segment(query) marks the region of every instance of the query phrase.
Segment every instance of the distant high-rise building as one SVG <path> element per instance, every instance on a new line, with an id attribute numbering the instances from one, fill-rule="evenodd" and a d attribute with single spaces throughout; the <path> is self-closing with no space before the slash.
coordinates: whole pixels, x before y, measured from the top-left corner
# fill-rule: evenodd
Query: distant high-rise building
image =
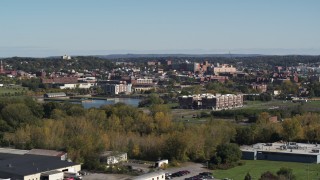
<path id="1" fill-rule="evenodd" d="M 3 63 L 1 59 L 0 72 L 0 74 L 5 74 L 6 73 L 4 67 L 3 68 Z"/>
<path id="2" fill-rule="evenodd" d="M 64 60 L 71 60 L 71 56 L 65 55 L 63 55 L 62 58 Z"/>

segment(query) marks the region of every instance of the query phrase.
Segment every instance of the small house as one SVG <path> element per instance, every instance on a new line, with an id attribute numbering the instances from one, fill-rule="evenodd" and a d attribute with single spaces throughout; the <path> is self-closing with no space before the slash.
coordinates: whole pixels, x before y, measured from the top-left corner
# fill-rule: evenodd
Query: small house
<path id="1" fill-rule="evenodd" d="M 158 168 L 162 168 L 168 165 L 168 160 L 166 159 L 164 160 L 160 160 L 156 162 L 155 163 L 155 167 Z"/>
<path id="2" fill-rule="evenodd" d="M 127 161 L 127 153 L 111 151 L 107 151 L 101 154 L 100 155 L 100 161 L 101 163 L 105 163 L 109 165 L 116 164 L 118 163 Z"/>

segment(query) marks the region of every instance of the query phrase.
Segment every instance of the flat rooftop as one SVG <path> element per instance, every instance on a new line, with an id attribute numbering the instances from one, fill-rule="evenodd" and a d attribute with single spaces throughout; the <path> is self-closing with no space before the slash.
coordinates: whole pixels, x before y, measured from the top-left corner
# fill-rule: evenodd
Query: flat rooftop
<path id="1" fill-rule="evenodd" d="M 0 153 L 10 154 L 23 155 L 29 152 L 29 150 L 22 150 L 18 149 L 4 148 L 0 148 Z"/>
<path id="2" fill-rule="evenodd" d="M 241 151 L 253 151 L 251 152 L 258 151 L 270 152 L 285 153 L 299 154 L 314 155 L 320 155 L 320 145 L 316 144 L 299 143 L 291 142 L 276 142 L 274 143 L 258 143 L 253 145 L 247 146 L 242 146 L 240 147 Z"/>

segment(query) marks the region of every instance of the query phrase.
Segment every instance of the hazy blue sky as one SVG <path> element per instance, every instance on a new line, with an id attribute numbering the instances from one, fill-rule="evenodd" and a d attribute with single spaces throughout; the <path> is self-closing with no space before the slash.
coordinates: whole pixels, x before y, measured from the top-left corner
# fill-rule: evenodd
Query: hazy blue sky
<path id="1" fill-rule="evenodd" d="M 68 54 L 75 55 L 122 53 L 229 53 L 238 53 L 289 54 L 320 54 L 320 0 L 189 0 L 46 0 L 0 0 L 0 57 L 11 56 L 46 56 Z"/>

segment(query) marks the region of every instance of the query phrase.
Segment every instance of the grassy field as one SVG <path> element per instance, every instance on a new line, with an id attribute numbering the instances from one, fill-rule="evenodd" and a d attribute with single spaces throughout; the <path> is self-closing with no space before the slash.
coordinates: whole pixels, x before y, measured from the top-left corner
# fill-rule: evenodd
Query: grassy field
<path id="1" fill-rule="evenodd" d="M 318 111 L 316 112 L 320 111 L 320 101 L 318 100 L 316 101 L 308 101 L 308 102 L 303 104 L 302 106 L 303 110 L 308 111 L 314 111 L 312 112 Z"/>
<path id="2" fill-rule="evenodd" d="M 271 101 L 266 102 L 258 101 L 246 101 L 245 100 L 243 109 L 274 109 L 292 107 L 296 106 L 300 103 L 294 103 L 291 101 L 287 101 L 273 100 Z"/>
<path id="3" fill-rule="evenodd" d="M 268 102 L 254 101 L 245 101 L 245 105 L 244 105 L 243 109 L 267 109 L 265 110 L 272 109 L 284 109 L 296 107 L 301 106 L 302 109 L 307 112 L 316 112 L 320 111 L 320 101 L 310 101 L 303 103 L 288 101 L 273 100 Z"/>
<path id="4" fill-rule="evenodd" d="M 10 86 L 6 87 L 6 86 L 4 87 L 0 87 L 0 96 L 4 96 L 11 95 L 11 96 L 20 95 L 23 93 L 26 93 L 28 90 L 28 88 L 26 88 L 19 86 Z"/>
<path id="5" fill-rule="evenodd" d="M 210 118 L 198 118 L 201 112 L 206 112 L 204 113 L 210 114 L 211 110 L 201 110 L 183 109 L 172 109 L 173 120 L 176 122 L 182 122 L 180 121 L 186 122 L 197 123 L 201 123 L 206 121 Z"/>
<path id="6" fill-rule="evenodd" d="M 244 165 L 235 167 L 228 170 L 214 170 L 214 177 L 223 179 L 224 178 L 229 178 L 235 180 L 243 180 L 246 174 L 249 172 L 251 176 L 254 180 L 258 180 L 263 172 L 269 171 L 275 173 L 282 167 L 290 168 L 293 170 L 293 174 L 297 177 L 297 180 L 320 179 L 320 165 L 316 164 L 295 163 L 291 162 L 266 161 L 258 160 L 246 160 Z"/>

